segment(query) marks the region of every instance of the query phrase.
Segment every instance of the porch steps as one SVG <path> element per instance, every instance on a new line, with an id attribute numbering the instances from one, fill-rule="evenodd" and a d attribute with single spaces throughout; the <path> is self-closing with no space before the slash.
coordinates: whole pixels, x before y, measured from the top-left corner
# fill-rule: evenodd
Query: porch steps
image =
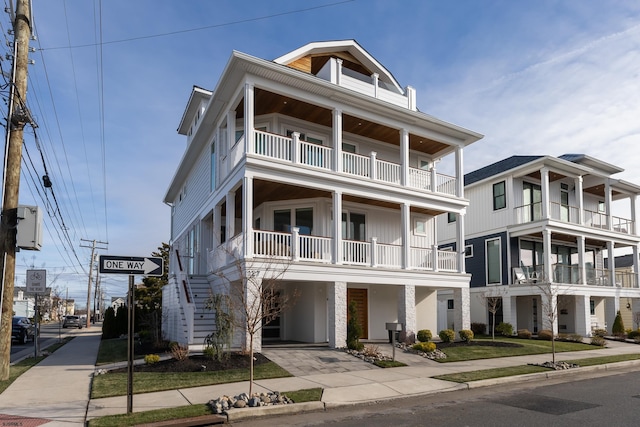
<path id="1" fill-rule="evenodd" d="M 191 275 L 189 281 L 191 287 L 191 291 L 195 305 L 193 339 L 190 343 L 190 347 L 203 345 L 205 337 L 213 331 L 214 319 L 214 314 L 212 310 L 208 310 L 205 306 L 211 292 L 211 287 L 206 277 L 207 276 Z"/>

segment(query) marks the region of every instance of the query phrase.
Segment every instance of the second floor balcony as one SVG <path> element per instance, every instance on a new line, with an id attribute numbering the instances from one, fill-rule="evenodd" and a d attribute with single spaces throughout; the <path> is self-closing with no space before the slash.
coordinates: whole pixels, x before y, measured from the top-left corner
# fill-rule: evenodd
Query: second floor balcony
<path id="1" fill-rule="evenodd" d="M 548 215 L 549 219 L 578 225 L 582 225 L 594 228 L 609 230 L 621 233 L 634 235 L 635 223 L 630 219 L 609 215 L 603 212 L 599 212 L 583 209 L 581 214 L 579 207 L 550 202 L 549 206 Z M 515 222 L 519 225 L 544 219 L 543 215 L 542 202 L 520 206 L 515 208 Z"/>
<path id="2" fill-rule="evenodd" d="M 583 285 L 628 288 L 639 288 L 637 275 L 630 271 L 618 270 L 615 271 L 615 281 L 611 282 L 611 269 L 588 267 L 585 268 L 585 274 L 583 275 L 578 265 L 556 264 L 551 265 L 552 276 L 550 277 L 546 274 L 544 265 L 528 266 L 516 267 L 512 269 L 512 283 L 515 285 L 542 285 L 550 283 L 568 285 Z"/>
<path id="3" fill-rule="evenodd" d="M 335 172 L 359 179 L 392 184 L 430 192 L 454 196 L 458 196 L 458 178 L 449 175 L 438 173 L 434 167 L 427 170 L 406 166 L 377 158 L 376 152 L 365 155 L 342 151 L 335 153 L 335 148 L 316 144 L 300 140 L 297 132 L 290 137 L 257 130 L 254 130 L 254 143 L 252 148 L 252 154 L 296 165 L 300 165 L 317 169 Z M 227 157 L 229 171 L 242 159 L 244 142 L 242 137 Z"/>

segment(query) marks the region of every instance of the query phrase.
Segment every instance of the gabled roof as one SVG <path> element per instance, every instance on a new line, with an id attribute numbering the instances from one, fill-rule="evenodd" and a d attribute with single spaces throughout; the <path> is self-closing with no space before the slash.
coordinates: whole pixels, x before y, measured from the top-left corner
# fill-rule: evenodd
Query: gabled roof
<path id="1" fill-rule="evenodd" d="M 466 174 L 464 177 L 464 185 L 466 186 L 504 172 L 515 168 L 544 157 L 545 156 L 512 156 L 510 157 L 489 165 Z"/>
<path id="2" fill-rule="evenodd" d="M 625 170 L 621 168 L 608 163 L 594 158 L 584 154 L 565 154 L 558 157 L 564 160 L 570 161 L 574 163 L 587 166 L 602 172 L 609 175 L 622 172 Z"/>
<path id="3" fill-rule="evenodd" d="M 275 59 L 274 62 L 283 65 L 291 65 L 302 58 L 306 57 L 310 58 L 323 56 L 328 57 L 333 54 L 337 56 L 341 53 L 346 53 L 356 61 L 361 66 L 371 74 L 377 73 L 380 80 L 392 85 L 396 88 L 399 93 L 405 93 L 400 85 L 389 71 L 360 45 L 354 39 L 346 40 L 315 42 L 310 43 Z"/>

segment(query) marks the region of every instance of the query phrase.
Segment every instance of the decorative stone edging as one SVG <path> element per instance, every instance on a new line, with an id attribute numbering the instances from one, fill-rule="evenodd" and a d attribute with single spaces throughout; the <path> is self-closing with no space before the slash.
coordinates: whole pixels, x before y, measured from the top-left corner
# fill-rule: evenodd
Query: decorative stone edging
<path id="1" fill-rule="evenodd" d="M 254 393 L 250 396 L 245 393 L 232 397 L 228 396 L 224 396 L 210 400 L 207 404 L 211 409 L 214 414 L 221 414 L 225 413 L 229 410 L 235 408 L 255 407 L 279 405 L 290 404 L 295 403 L 285 395 L 277 392 L 261 393 Z"/>
<path id="2" fill-rule="evenodd" d="M 541 367 L 548 368 L 556 370 L 565 370 L 573 368 L 577 368 L 580 367 L 579 365 L 561 361 L 553 363 L 554 362 L 547 361 L 549 362 L 539 363 L 529 363 L 528 365 Z"/>

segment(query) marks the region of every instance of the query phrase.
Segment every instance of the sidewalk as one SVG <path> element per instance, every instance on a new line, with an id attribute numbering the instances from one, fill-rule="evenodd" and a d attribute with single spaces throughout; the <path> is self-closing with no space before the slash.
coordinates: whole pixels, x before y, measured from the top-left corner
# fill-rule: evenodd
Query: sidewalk
<path id="1" fill-rule="evenodd" d="M 84 330 L 68 343 L 23 374 L 0 395 L 0 425 L 37 426 L 41 425 L 52 426 L 84 425 L 88 405 L 91 380 L 94 369 L 102 332 L 100 325 Z"/>
<path id="2" fill-rule="evenodd" d="M 437 393 L 510 381 L 523 381 L 523 377 L 479 381 L 471 384 L 458 384 L 430 378 L 435 375 L 544 362 L 550 360 L 550 354 L 479 360 L 464 362 L 440 363 L 396 350 L 396 359 L 409 365 L 401 368 L 380 369 L 338 350 L 321 347 L 297 348 L 264 348 L 263 354 L 297 376 L 293 377 L 254 381 L 254 392 L 289 391 L 320 387 L 324 389 L 321 402 L 230 411 L 230 417 L 234 419 L 261 414 L 265 411 L 283 413 L 305 410 L 322 410 L 326 408 L 395 398 L 403 396 Z M 58 426 L 83 425 L 86 420 L 102 416 L 127 413 L 127 396 L 89 400 L 89 394 L 91 381 L 100 340 L 100 328 L 92 327 L 24 374 L 0 396 L 0 423 L 20 421 L 23 426 Z M 204 403 L 223 395 L 234 395 L 249 391 L 249 382 L 234 383 L 133 395 L 133 412 Z M 556 354 L 556 361 L 611 355 L 640 353 L 639 345 L 608 341 L 608 348 Z M 526 377 L 531 380 L 558 375 L 565 375 L 589 369 L 607 369 L 601 365 L 596 367 L 536 374 Z M 391 345 L 381 345 L 380 350 L 391 353 Z M 622 362 L 640 367 L 640 361 Z"/>

